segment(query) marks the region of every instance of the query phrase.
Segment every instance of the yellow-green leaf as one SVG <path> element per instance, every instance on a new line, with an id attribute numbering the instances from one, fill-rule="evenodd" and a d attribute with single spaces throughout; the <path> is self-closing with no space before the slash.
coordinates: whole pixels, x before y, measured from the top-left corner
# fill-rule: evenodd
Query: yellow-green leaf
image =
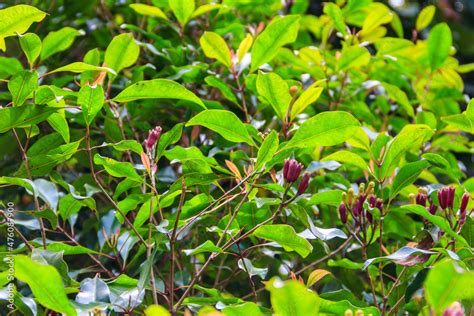
<path id="1" fill-rule="evenodd" d="M 216 59 L 229 68 L 230 68 L 232 64 L 230 52 L 228 47 L 225 41 L 221 36 L 216 33 L 212 32 L 205 32 L 200 39 L 200 43 L 205 55 L 210 58 Z"/>

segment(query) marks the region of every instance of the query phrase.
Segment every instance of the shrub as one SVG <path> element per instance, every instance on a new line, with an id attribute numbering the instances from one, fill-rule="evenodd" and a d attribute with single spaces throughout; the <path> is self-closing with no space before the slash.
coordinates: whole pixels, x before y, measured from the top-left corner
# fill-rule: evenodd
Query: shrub
<path id="1" fill-rule="evenodd" d="M 458 65 L 450 28 L 445 22 L 434 24 L 435 6 L 425 6 L 416 20 L 404 25 L 395 11 L 381 2 L 349 0 L 325 3 L 319 15 L 306 14 L 310 1 L 224 1 L 223 5 L 191 0 L 172 0 L 144 4 L 108 1 L 86 2 L 45 1 L 37 6 L 11 5 L 0 10 L 0 70 L 1 101 L 0 116 L 2 222 L 1 305 L 5 313 L 24 315 L 170 315 L 325 315 L 468 314 L 474 300 L 472 195 L 474 184 L 471 171 L 474 123 L 474 105 L 464 93 L 462 74 L 473 69 L 472 64 Z"/>

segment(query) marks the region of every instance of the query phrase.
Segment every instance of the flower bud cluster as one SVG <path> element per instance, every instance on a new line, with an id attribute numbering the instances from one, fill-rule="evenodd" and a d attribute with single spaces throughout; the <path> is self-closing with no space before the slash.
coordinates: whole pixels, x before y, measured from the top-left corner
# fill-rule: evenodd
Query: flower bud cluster
<path id="1" fill-rule="evenodd" d="M 303 165 L 294 159 L 286 159 L 284 163 L 283 174 L 284 179 L 285 183 L 291 185 L 298 180 L 303 167 Z M 303 194 L 307 189 L 309 185 L 310 177 L 309 173 L 305 172 L 303 175 L 298 187 L 297 196 Z"/>
<path id="2" fill-rule="evenodd" d="M 374 195 L 374 182 L 370 182 L 366 189 L 363 183 L 359 186 L 359 194 L 355 195 L 354 191 L 351 187 L 347 193 L 343 191 L 342 200 L 338 209 L 340 218 L 343 223 L 346 224 L 348 220 L 348 211 L 351 215 L 356 225 L 374 224 L 374 220 L 372 210 L 376 208 L 381 212 L 383 211 L 383 200 Z"/>

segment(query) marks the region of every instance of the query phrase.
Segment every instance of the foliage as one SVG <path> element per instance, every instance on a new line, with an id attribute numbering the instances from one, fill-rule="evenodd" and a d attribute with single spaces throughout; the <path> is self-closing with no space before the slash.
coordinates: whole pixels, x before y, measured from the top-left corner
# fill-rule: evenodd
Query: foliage
<path id="1" fill-rule="evenodd" d="M 310 14 L 309 1 L 233 1 L 156 0 L 145 3 L 78 1 L 73 5 L 60 0 L 8 6 L 0 10 L 0 117 L 2 226 L 0 308 L 15 315 L 116 315 L 123 313 L 134 315 L 371 315 L 469 313 L 474 300 L 472 199 L 474 188 L 472 169 L 474 104 L 464 93 L 463 74 L 474 67 L 457 62 L 450 25 L 433 22 L 437 9 L 433 4 L 422 9 L 417 19 L 405 25 L 395 10 L 382 2 L 353 0 L 325 3 L 319 15 Z"/>

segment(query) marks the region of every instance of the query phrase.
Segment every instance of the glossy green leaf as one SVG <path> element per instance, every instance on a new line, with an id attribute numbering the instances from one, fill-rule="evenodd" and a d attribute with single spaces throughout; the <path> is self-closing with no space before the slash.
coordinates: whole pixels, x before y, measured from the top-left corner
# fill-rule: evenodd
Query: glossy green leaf
<path id="1" fill-rule="evenodd" d="M 41 53 L 41 60 L 44 60 L 57 53 L 67 50 L 73 43 L 76 37 L 83 35 L 83 33 L 71 27 L 65 27 L 59 30 L 51 32 L 43 39 L 43 43 Z"/>
<path id="2" fill-rule="evenodd" d="M 381 3 L 373 3 L 370 9 L 369 13 L 365 19 L 362 28 L 361 33 L 365 35 L 369 34 L 374 31 L 380 26 L 384 24 L 390 23 L 392 19 L 392 13 L 388 7 Z"/>
<path id="3" fill-rule="evenodd" d="M 324 7 L 324 12 L 331 20 L 333 24 L 335 29 L 344 35 L 347 34 L 346 25 L 344 21 L 344 18 L 341 10 L 336 4 L 329 2 Z"/>
<path id="4" fill-rule="evenodd" d="M 70 64 L 69 64 L 56 69 L 49 72 L 46 74 L 51 74 L 61 72 L 65 72 L 82 73 L 86 71 L 105 71 L 111 74 L 116 75 L 116 73 L 113 69 L 106 67 L 102 67 L 96 66 L 81 62 L 75 62 Z"/>
<path id="5" fill-rule="evenodd" d="M 291 108 L 291 112 L 290 119 L 293 120 L 296 116 L 304 111 L 308 106 L 317 101 L 321 94 L 324 88 L 317 86 L 321 83 L 316 81 L 316 83 L 307 88 L 296 100 L 293 104 Z"/>
<path id="6" fill-rule="evenodd" d="M 9 80 L 8 85 L 8 89 L 12 96 L 12 101 L 14 106 L 21 106 L 25 101 L 31 97 L 33 92 L 37 89 L 38 85 L 38 73 L 35 71 L 31 71 L 25 70 L 16 74 Z"/>
<path id="7" fill-rule="evenodd" d="M 287 144 L 286 147 L 304 147 L 327 146 L 333 146 L 341 143 L 353 136 L 353 135 L 360 125 L 358 121 L 349 113 L 341 111 L 333 111 L 331 112 L 323 112 L 309 119 L 302 124 L 291 139 Z"/>
<path id="8" fill-rule="evenodd" d="M 195 0 L 169 0 L 169 6 L 173 12 L 175 16 L 181 25 L 182 26 L 184 27 L 187 23 L 193 14 L 195 9 Z"/>
<path id="9" fill-rule="evenodd" d="M 189 101 L 201 106 L 204 110 L 206 108 L 203 102 L 195 94 L 176 82 L 165 79 L 154 79 L 152 80 L 141 81 L 131 85 L 118 94 L 113 100 L 117 102 L 128 102 L 143 99 L 176 99 Z"/>
<path id="10" fill-rule="evenodd" d="M 456 114 L 448 116 L 441 117 L 442 121 L 461 130 L 469 133 L 474 135 L 474 101 L 471 100 L 468 105 L 466 111 L 460 114 Z"/>
<path id="11" fill-rule="evenodd" d="M 123 69 L 132 66 L 137 61 L 140 51 L 140 49 L 133 36 L 133 34 L 129 33 L 124 33 L 114 37 L 108 46 L 105 53 L 104 62 L 105 66 L 110 68 L 118 73 Z"/>
<path id="12" fill-rule="evenodd" d="M 167 309 L 159 305 L 150 305 L 145 311 L 145 316 L 171 316 L 171 315 Z"/>
<path id="13" fill-rule="evenodd" d="M 259 238 L 276 242 L 280 245 L 287 251 L 294 251 L 298 253 L 301 257 L 305 258 L 312 252 L 313 248 L 311 244 L 304 238 L 297 235 L 293 227 L 288 225 L 280 224 L 274 224 L 272 225 L 264 225 L 260 227 L 254 231 L 253 235 Z"/>
<path id="14" fill-rule="evenodd" d="M 298 33 L 300 16 L 294 15 L 289 15 L 284 17 L 276 17 L 255 40 L 251 50 L 252 59 L 251 62 L 251 70 L 252 72 L 256 70 L 262 65 L 272 60 L 277 54 L 280 47 L 295 41 Z"/>
<path id="15" fill-rule="evenodd" d="M 22 127 L 28 127 L 34 124 L 40 123 L 48 118 L 51 114 L 55 113 L 59 109 L 45 106 L 33 105 L 25 105 L 20 107 L 16 107 L 0 108 L 0 133 L 4 133 L 8 131 L 13 128 Z"/>
<path id="16" fill-rule="evenodd" d="M 216 246 L 212 241 L 208 240 L 204 242 L 204 243 L 193 249 L 184 249 L 183 251 L 186 256 L 195 255 L 201 253 L 214 252 L 219 253 L 223 252 L 221 248 Z"/>
<path id="17" fill-rule="evenodd" d="M 168 20 L 168 19 L 164 12 L 159 8 L 158 7 L 145 4 L 138 3 L 134 3 L 129 5 L 135 12 L 139 14 L 158 18 L 166 20 Z"/>
<path id="18" fill-rule="evenodd" d="M 287 113 L 288 107 L 292 98 L 289 93 L 289 89 L 287 83 L 278 75 L 274 73 L 270 73 L 266 74 L 259 72 L 256 85 L 258 93 L 270 104 L 279 118 L 283 120 Z"/>
<path id="19" fill-rule="evenodd" d="M 66 118 L 64 113 L 52 113 L 47 119 L 47 120 L 51 127 L 63 137 L 64 141 L 68 143 L 70 141 L 70 137 L 69 126 Z"/>
<path id="20" fill-rule="evenodd" d="M 428 38 L 428 57 L 430 66 L 432 71 L 434 71 L 443 65 L 449 55 L 450 50 L 452 45 L 452 36 L 451 31 L 449 27 L 446 23 L 440 23 L 435 26 L 431 31 Z"/>
<path id="21" fill-rule="evenodd" d="M 257 316 L 263 316 L 263 314 L 257 304 L 256 304 L 252 302 L 246 302 L 241 304 L 235 305 L 229 305 L 224 308 L 221 312 L 226 316 L 250 316 L 248 315 Z"/>
<path id="22" fill-rule="evenodd" d="M 416 31 L 420 31 L 426 28 L 431 22 L 434 16 L 436 9 L 437 8 L 433 5 L 428 5 L 421 10 L 416 20 Z"/>
<path id="23" fill-rule="evenodd" d="M 456 262 L 446 259 L 435 264 L 428 274 L 424 283 L 424 289 L 426 294 L 426 298 L 429 303 L 437 312 L 441 312 L 456 300 L 474 300 L 474 274 L 472 271 L 468 271 L 458 266 Z"/>
<path id="24" fill-rule="evenodd" d="M 42 305 L 54 311 L 64 313 L 69 316 L 73 316 L 78 315 L 69 301 L 66 294 L 61 277 L 56 269 L 49 265 L 40 264 L 25 256 L 21 255 L 17 255 L 14 260 L 15 264 L 15 277 L 23 282 L 27 283 L 34 295 L 36 300 Z"/>
<path id="25" fill-rule="evenodd" d="M 188 121 L 187 126 L 200 125 L 210 129 L 219 134 L 226 139 L 233 142 L 244 142 L 250 145 L 254 146 L 255 144 L 248 132 L 245 126 L 236 115 L 232 112 L 224 110 L 207 110 L 201 112 Z"/>
<path id="26" fill-rule="evenodd" d="M 408 163 L 401 168 L 398 172 L 393 181 L 392 186 L 390 190 L 390 198 L 392 199 L 405 187 L 413 183 L 418 177 L 422 171 L 430 165 L 429 161 L 423 160 L 412 162 L 413 163 Z"/>
<path id="27" fill-rule="evenodd" d="M 316 293 L 310 291 L 302 284 L 295 280 L 287 281 L 282 281 L 278 279 L 273 279 L 267 283 L 266 288 L 270 293 L 271 302 L 274 312 L 278 315 L 307 316 L 315 316 L 319 315 L 320 300 Z"/>
<path id="28" fill-rule="evenodd" d="M 90 125 L 97 114 L 102 108 L 104 103 L 104 92 L 101 85 L 90 86 L 85 84 L 80 90 L 78 96 L 77 102 L 81 107 L 84 118 L 86 124 Z"/>
<path id="29" fill-rule="evenodd" d="M 46 13 L 32 6 L 21 4 L 13 6 L 0 10 L 0 50 L 5 51 L 6 49 L 4 38 L 18 34 L 23 34 L 28 30 L 32 23 L 42 21 L 46 15 Z"/>
<path id="30" fill-rule="evenodd" d="M 229 68 L 232 66 L 231 55 L 228 47 L 226 42 L 221 36 L 216 33 L 212 32 L 204 32 L 200 39 L 200 43 L 205 55 L 210 58 L 216 59 Z"/>
<path id="31" fill-rule="evenodd" d="M 278 135 L 276 131 L 272 130 L 265 138 L 260 147 L 257 155 L 257 159 L 255 169 L 259 170 L 264 167 L 265 164 L 272 159 L 278 148 L 279 142 Z"/>
<path id="32" fill-rule="evenodd" d="M 343 150 L 342 150 L 329 155 L 323 158 L 321 161 L 327 161 L 334 160 L 345 164 L 357 166 L 359 168 L 365 171 L 366 171 L 370 170 L 366 162 L 362 157 L 355 153 L 349 151 Z"/>
<path id="33" fill-rule="evenodd" d="M 341 57 L 338 62 L 338 70 L 346 70 L 350 68 L 357 68 L 362 67 L 368 64 L 370 60 L 370 54 L 366 48 L 358 46 L 351 46 L 342 50 Z"/>
<path id="34" fill-rule="evenodd" d="M 390 175 L 393 171 L 399 164 L 401 160 L 404 156 L 406 152 L 413 148 L 418 150 L 422 143 L 427 140 L 433 135 L 433 131 L 429 127 L 425 125 L 420 125 L 414 124 L 412 125 L 406 125 L 400 132 L 397 136 L 391 143 L 387 151 L 383 162 L 382 169 L 382 175 L 386 176 Z"/>
<path id="35" fill-rule="evenodd" d="M 131 180 L 138 182 L 142 182 L 142 178 L 139 176 L 134 168 L 130 163 L 126 162 L 120 162 L 113 159 L 107 157 L 103 157 L 98 154 L 94 155 L 94 163 L 98 165 L 102 165 L 109 174 L 115 177 L 125 177 Z"/>
<path id="36" fill-rule="evenodd" d="M 27 58 L 30 65 L 34 64 L 34 63 L 39 56 L 42 49 L 42 43 L 40 37 L 33 33 L 27 33 L 19 36 L 19 39 L 20 45 Z"/>

